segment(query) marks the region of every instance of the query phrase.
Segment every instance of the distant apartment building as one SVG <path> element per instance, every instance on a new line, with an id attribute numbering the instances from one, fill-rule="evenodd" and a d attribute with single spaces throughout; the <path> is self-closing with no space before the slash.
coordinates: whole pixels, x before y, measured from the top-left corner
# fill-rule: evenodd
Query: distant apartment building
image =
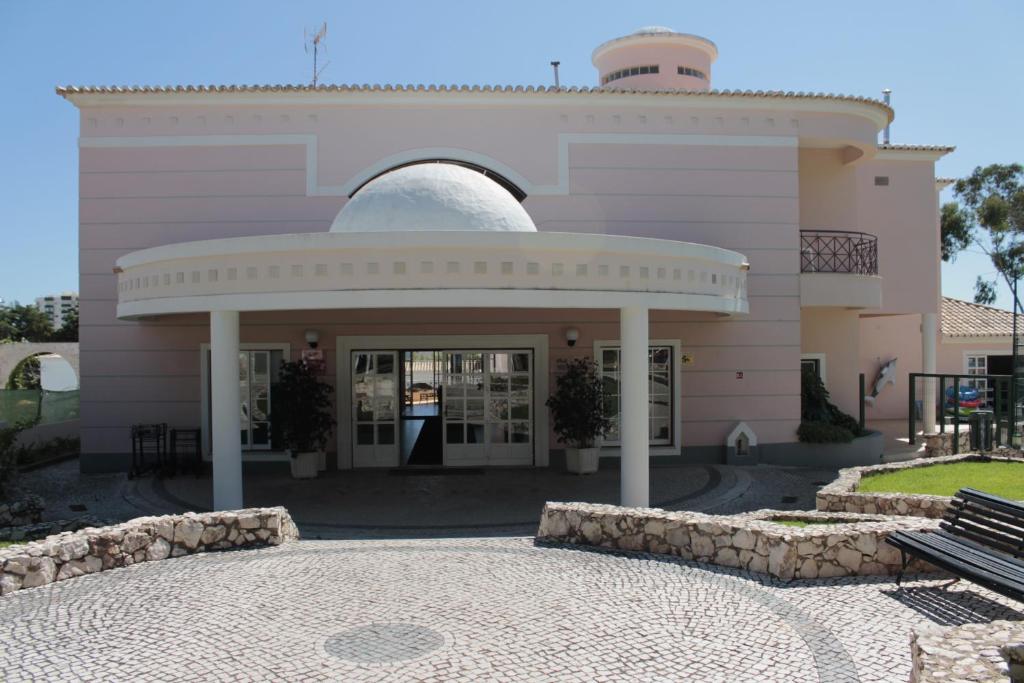
<path id="1" fill-rule="evenodd" d="M 58 329 L 62 327 L 65 319 L 72 309 L 78 309 L 79 301 L 78 293 L 72 292 L 67 292 L 57 295 L 50 295 L 36 298 L 36 307 L 48 317 L 53 328 Z"/>

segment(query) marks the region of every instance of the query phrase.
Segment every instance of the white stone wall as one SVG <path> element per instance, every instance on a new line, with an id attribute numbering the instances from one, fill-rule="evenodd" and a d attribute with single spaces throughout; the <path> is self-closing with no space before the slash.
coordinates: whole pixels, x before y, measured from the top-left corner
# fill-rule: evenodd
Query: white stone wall
<path id="1" fill-rule="evenodd" d="M 205 551 L 279 544 L 300 537 L 288 511 L 281 507 L 139 518 L 118 525 L 57 534 L 40 541 L 0 549 L 0 595 L 100 571 L 128 566 L 140 562 L 161 560 Z"/>
<path id="2" fill-rule="evenodd" d="M 578 503 L 549 503 L 543 508 L 537 541 L 576 544 L 616 549 L 673 555 L 685 559 L 764 573 L 783 579 L 896 574 L 901 566 L 899 551 L 883 541 L 889 534 L 899 529 L 924 530 L 938 528 L 934 520 L 828 513 L 763 510 L 736 516 L 716 516 L 690 512 L 671 512 L 658 509 L 634 508 Z M 803 528 L 780 525 L 769 519 L 821 520 L 829 523 L 810 524 Z M 907 571 L 934 571 L 934 567 L 913 559 Z"/>
<path id="3" fill-rule="evenodd" d="M 910 679 L 911 683 L 924 683 L 988 681 L 1007 681 L 1009 672 L 1008 660 L 1017 663 L 1017 647 L 1012 644 L 1024 640 L 1024 623 L 999 620 L 986 623 L 970 623 L 953 627 L 932 626 L 911 631 L 912 669 Z"/>

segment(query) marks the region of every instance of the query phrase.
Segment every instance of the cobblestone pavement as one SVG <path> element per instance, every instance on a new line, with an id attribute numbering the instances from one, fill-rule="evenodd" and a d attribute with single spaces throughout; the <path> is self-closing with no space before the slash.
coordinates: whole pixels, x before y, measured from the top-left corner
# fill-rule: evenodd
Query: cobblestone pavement
<path id="1" fill-rule="evenodd" d="M 912 581 L 904 592 L 885 580 L 832 580 L 783 584 L 739 572 L 644 555 L 537 546 L 525 538 L 364 541 L 306 541 L 263 550 L 196 555 L 96 574 L 14 594 L 0 601 L 0 669 L 7 680 L 121 680 L 564 681 L 905 681 L 910 671 L 908 633 L 914 626 L 953 620 L 1024 619 L 1000 599 L 964 582 L 942 592 L 935 581 Z"/>
<path id="2" fill-rule="evenodd" d="M 551 470 L 491 470 L 472 475 L 390 477 L 386 471 L 335 472 L 314 480 L 293 480 L 286 474 L 250 474 L 244 479 L 247 506 L 286 506 L 307 537 L 346 538 L 530 535 L 535 531 L 542 506 L 548 500 L 617 503 L 619 492 L 618 473 L 613 469 L 582 477 Z M 129 480 L 124 473 L 80 475 L 77 461 L 67 461 L 21 475 L 18 489 L 41 494 L 46 501 L 45 519 L 67 519 L 83 514 L 102 519 L 126 520 L 137 516 L 209 509 L 211 478 L 184 476 L 159 481 L 151 477 Z M 727 514 L 769 507 L 775 509 L 813 509 L 816 489 L 835 478 L 836 470 L 770 467 L 737 467 L 695 464 L 652 468 L 652 504 L 662 508 Z"/>

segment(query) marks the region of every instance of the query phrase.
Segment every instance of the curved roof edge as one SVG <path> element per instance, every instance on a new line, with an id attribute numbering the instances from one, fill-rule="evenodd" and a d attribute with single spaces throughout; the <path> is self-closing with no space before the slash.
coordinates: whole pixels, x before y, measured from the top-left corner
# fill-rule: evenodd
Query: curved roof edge
<path id="1" fill-rule="evenodd" d="M 57 94 L 73 102 L 78 95 L 122 96 L 126 95 L 221 94 L 256 93 L 361 93 L 365 92 L 434 93 L 486 93 L 552 95 L 564 94 L 597 96 L 632 95 L 654 95 L 672 97 L 791 99 L 802 100 L 827 100 L 868 105 L 885 113 L 891 121 L 895 111 L 883 102 L 870 97 L 832 93 L 772 90 L 706 90 L 656 89 L 652 90 L 592 87 L 565 87 L 521 85 L 372 84 L 334 84 L 317 86 L 298 84 L 240 85 L 211 85 L 150 86 L 146 85 L 118 86 L 85 86 L 63 85 L 55 88 Z"/>
<path id="2" fill-rule="evenodd" d="M 646 27 L 627 35 L 614 38 L 600 44 L 592 51 L 591 58 L 592 63 L 603 53 L 612 48 L 623 46 L 633 43 L 670 42 L 693 46 L 706 52 L 713 61 L 718 57 L 718 46 L 709 39 L 699 35 L 673 31 L 669 29 L 663 30 L 657 30 L 663 27 Z"/>

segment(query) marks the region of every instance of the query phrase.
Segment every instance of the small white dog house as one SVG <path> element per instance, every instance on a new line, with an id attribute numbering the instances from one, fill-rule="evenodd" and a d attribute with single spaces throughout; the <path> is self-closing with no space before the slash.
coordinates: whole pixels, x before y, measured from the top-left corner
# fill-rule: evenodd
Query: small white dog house
<path id="1" fill-rule="evenodd" d="M 726 449 L 726 463 L 732 465 L 750 465 L 758 463 L 757 448 L 757 437 L 753 430 L 744 422 L 739 422 L 728 435 L 725 443 Z"/>

